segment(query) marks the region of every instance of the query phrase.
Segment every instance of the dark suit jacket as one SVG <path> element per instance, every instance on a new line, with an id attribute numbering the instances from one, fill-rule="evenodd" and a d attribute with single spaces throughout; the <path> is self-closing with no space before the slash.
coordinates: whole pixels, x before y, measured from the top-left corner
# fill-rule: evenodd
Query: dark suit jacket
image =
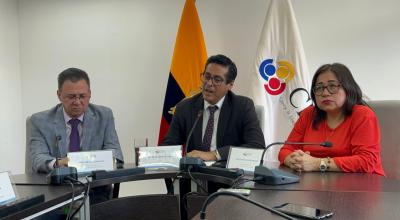
<path id="1" fill-rule="evenodd" d="M 237 95 L 230 91 L 229 91 L 225 97 L 219 117 L 217 132 L 217 138 L 216 142 L 218 151 L 222 159 L 226 160 L 228 155 L 230 146 L 237 146 L 259 148 L 263 148 L 265 145 L 264 137 L 256 114 L 253 101 L 249 98 Z M 202 94 L 199 94 L 191 98 L 181 101 L 176 107 L 175 113 L 168 132 L 162 144 L 163 145 L 175 145 L 186 144 L 189 152 L 193 150 L 199 150 L 202 143 L 202 116 L 196 126 L 188 144 L 185 143 L 189 133 L 198 115 L 198 112 L 204 109 L 204 100 Z"/>
<path id="2" fill-rule="evenodd" d="M 30 150 L 33 169 L 34 171 L 49 172 L 49 169 L 46 164 L 57 157 L 65 157 L 68 151 L 68 147 L 66 144 L 67 134 L 62 105 L 58 104 L 58 105 L 49 110 L 33 114 L 30 119 L 32 124 L 30 142 Z M 117 134 L 115 128 L 113 113 L 109 108 L 102 106 L 90 104 L 86 112 L 85 111 L 83 126 L 83 137 L 81 145 L 82 151 L 99 150 L 105 150 L 110 149 L 113 151 L 114 157 L 122 161 L 123 161 L 123 157 Z M 59 137 L 60 141 L 57 141 L 57 137 Z"/>

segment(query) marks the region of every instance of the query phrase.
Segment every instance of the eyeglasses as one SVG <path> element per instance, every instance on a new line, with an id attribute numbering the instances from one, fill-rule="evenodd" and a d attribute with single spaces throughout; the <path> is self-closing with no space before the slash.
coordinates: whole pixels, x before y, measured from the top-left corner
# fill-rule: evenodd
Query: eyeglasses
<path id="1" fill-rule="evenodd" d="M 218 86 L 222 84 L 225 80 L 222 77 L 218 76 L 211 76 L 211 74 L 205 73 L 204 73 L 201 78 L 202 82 L 205 83 L 209 81 L 210 80 L 212 81 L 213 85 Z"/>
<path id="2" fill-rule="evenodd" d="M 324 92 L 325 89 L 327 89 L 330 94 L 334 94 L 338 93 L 339 90 L 341 86 L 339 83 L 330 83 L 326 86 L 320 85 L 315 86 L 313 89 L 314 94 L 318 96 L 321 96 Z"/>
<path id="3" fill-rule="evenodd" d="M 86 94 L 69 94 L 71 95 L 66 95 L 65 98 L 69 101 L 75 101 L 77 99 L 80 101 L 87 99 L 90 96 Z"/>

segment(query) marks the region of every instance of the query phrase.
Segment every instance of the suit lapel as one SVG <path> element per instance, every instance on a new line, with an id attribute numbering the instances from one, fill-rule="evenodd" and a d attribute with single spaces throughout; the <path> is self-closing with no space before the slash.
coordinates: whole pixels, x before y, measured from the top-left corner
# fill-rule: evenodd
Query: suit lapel
<path id="1" fill-rule="evenodd" d="M 62 105 L 61 105 L 57 108 L 55 117 L 53 123 L 54 123 L 55 139 L 55 144 L 58 149 L 54 149 L 59 152 L 57 153 L 56 151 L 56 156 L 59 157 L 65 157 L 68 151 L 68 147 L 66 143 L 67 143 L 66 126 L 63 111 Z"/>
<path id="2" fill-rule="evenodd" d="M 81 148 L 83 151 L 87 151 L 90 150 L 90 146 L 92 134 L 91 134 L 94 128 L 94 123 L 96 118 L 90 107 L 89 107 L 84 116 L 84 120 L 82 126 L 82 133 Z"/>
<path id="3" fill-rule="evenodd" d="M 203 114 L 202 114 L 197 124 L 193 133 L 192 139 L 194 144 L 194 146 L 192 146 L 192 149 L 196 149 L 201 146 L 202 142 L 202 130 L 203 118 Z M 195 121 L 198 116 L 199 111 L 204 109 L 204 101 L 202 97 L 202 95 L 200 95 L 198 99 L 196 99 L 194 104 L 194 108 L 192 108 L 191 117 L 191 125 L 192 127 Z"/>
<path id="4" fill-rule="evenodd" d="M 230 95 L 228 92 L 227 94 L 224 101 L 219 115 L 217 133 L 217 137 L 216 144 L 217 142 L 217 147 L 223 147 L 223 138 L 230 118 L 232 106 L 231 108 Z"/>

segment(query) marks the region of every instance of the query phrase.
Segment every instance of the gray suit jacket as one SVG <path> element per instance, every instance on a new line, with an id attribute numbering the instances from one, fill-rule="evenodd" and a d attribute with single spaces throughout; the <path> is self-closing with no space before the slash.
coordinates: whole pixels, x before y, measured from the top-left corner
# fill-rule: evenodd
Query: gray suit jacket
<path id="1" fill-rule="evenodd" d="M 33 170 L 37 172 L 50 172 L 47 163 L 58 157 L 66 157 L 68 150 L 66 143 L 67 138 L 66 129 L 62 105 L 59 104 L 49 110 L 33 114 L 31 117 L 31 124 L 30 151 Z M 92 104 L 90 104 L 84 116 L 82 127 L 82 137 L 81 150 L 83 151 L 112 149 L 113 151 L 114 157 L 122 161 L 123 161 L 123 157 L 117 134 L 115 128 L 114 119 L 112 110 L 106 107 Z"/>

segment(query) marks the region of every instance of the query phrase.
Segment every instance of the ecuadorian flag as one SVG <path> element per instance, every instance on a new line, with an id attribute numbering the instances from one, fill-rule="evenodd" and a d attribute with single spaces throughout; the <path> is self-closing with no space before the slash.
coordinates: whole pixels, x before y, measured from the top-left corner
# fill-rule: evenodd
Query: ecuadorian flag
<path id="1" fill-rule="evenodd" d="M 204 39 L 200 22 L 195 5 L 194 0 L 186 0 L 181 18 L 177 35 L 172 60 L 164 102 L 160 127 L 159 138 L 158 143 L 160 144 L 167 132 L 170 125 L 176 104 L 183 99 L 191 96 L 201 91 L 201 84 L 200 77 L 207 59 L 207 54 Z"/>

